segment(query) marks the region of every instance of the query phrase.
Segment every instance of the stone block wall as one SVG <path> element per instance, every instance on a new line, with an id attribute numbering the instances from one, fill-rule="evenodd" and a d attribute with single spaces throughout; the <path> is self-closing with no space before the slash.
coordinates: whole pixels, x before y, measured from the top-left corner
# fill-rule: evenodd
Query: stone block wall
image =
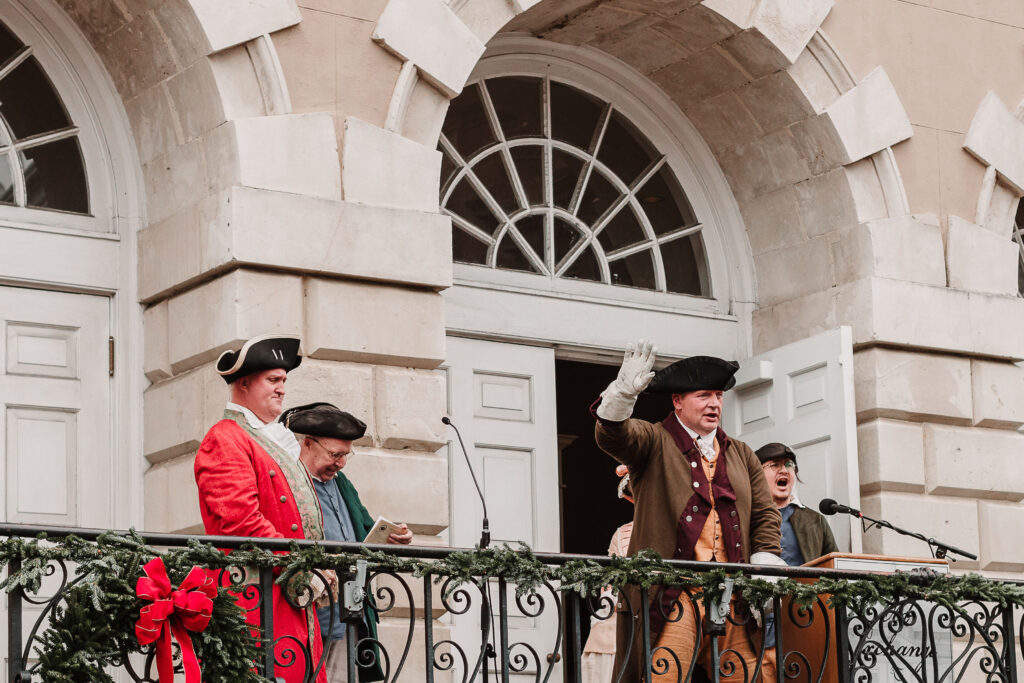
<path id="1" fill-rule="evenodd" d="M 1013 362 L 1024 357 L 1024 301 L 1015 296 L 1015 263 L 1007 223 L 1024 188 L 1024 126 L 1003 102 L 1019 102 L 1023 67 L 1005 58 L 1023 43 L 1024 21 L 1004 4 L 910 3 L 893 0 L 810 0 L 752 3 L 699 0 L 473 0 L 449 4 L 440 0 L 252 0 L 241 21 L 218 0 L 133 1 L 59 0 L 104 60 L 131 121 L 146 191 L 146 228 L 139 236 L 139 298 L 145 311 L 145 395 L 146 527 L 158 530 L 194 530 L 198 522 L 189 475 L 193 451 L 227 398 L 210 365 L 220 351 L 255 334 L 278 331 L 302 334 L 308 360 L 290 377 L 288 405 L 323 398 L 351 408 L 371 427 L 350 470 L 374 513 L 404 517 L 420 534 L 436 534 L 447 522 L 447 474 L 438 450 L 444 435 L 431 419 L 444 412 L 444 387 L 433 372 L 445 359 L 442 290 L 452 284 L 450 222 L 438 214 L 439 154 L 434 150 L 450 97 L 459 91 L 496 30 L 515 30 L 616 57 L 669 94 L 707 143 L 736 198 L 754 265 L 758 293 L 751 345 L 755 353 L 844 324 L 853 327 L 863 507 L 980 553 L 982 570 L 1024 571 L 1019 553 L 1000 539 L 993 519 L 1018 524 L 1024 483 L 999 474 L 1013 468 L 1024 382 Z M 380 483 L 406 475 L 439 495 L 414 507 Z M 869 536 L 867 550 L 903 553 L 902 539 Z"/>

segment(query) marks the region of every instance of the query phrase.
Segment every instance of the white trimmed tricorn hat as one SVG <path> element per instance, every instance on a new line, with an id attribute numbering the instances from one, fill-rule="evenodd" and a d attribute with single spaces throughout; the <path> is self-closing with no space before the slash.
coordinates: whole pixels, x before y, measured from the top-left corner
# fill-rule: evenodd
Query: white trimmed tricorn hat
<path id="1" fill-rule="evenodd" d="M 270 334 L 255 337 L 246 341 L 239 350 L 228 350 L 222 353 L 216 364 L 216 371 L 229 384 L 244 376 L 260 371 L 279 368 L 289 372 L 299 366 L 302 360 L 301 342 L 298 336 L 290 335 Z"/>

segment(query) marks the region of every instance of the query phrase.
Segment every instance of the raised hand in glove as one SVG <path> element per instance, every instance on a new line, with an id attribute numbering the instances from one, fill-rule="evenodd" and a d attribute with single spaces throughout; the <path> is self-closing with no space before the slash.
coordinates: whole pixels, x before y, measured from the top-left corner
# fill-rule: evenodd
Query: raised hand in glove
<path id="1" fill-rule="evenodd" d="M 599 418 L 620 423 L 630 417 L 637 397 L 648 385 L 655 375 L 652 369 L 655 361 L 657 349 L 649 341 L 639 340 L 638 342 L 628 344 L 624 356 L 623 362 L 616 379 L 601 394 L 602 400 L 596 411 Z"/>

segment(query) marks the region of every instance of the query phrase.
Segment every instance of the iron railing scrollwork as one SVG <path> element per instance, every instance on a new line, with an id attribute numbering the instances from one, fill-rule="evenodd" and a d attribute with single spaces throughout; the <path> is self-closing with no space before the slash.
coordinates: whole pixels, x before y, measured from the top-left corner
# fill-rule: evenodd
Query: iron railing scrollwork
<path id="1" fill-rule="evenodd" d="M 586 650 L 587 632 L 616 620 L 625 632 L 625 649 L 615 666 L 610 659 L 600 663 L 607 681 L 618 683 L 685 683 L 706 678 L 717 683 L 966 683 L 1017 683 L 1024 626 L 1021 607 L 1008 602 L 965 600 L 954 603 L 903 597 L 833 606 L 828 595 L 818 595 L 807 605 L 777 594 L 758 609 L 751 609 L 740 595 L 729 601 L 717 625 L 694 590 L 663 592 L 658 585 L 583 597 L 546 581 L 524 591 L 503 576 L 477 576 L 462 582 L 428 572 L 419 577 L 370 562 L 369 568 L 318 566 L 292 581 L 285 597 L 299 608 L 313 603 L 312 582 L 331 586 L 318 603 L 343 619 L 350 680 L 359 680 L 360 672 L 379 669 L 384 680 L 456 683 L 592 681 L 584 669 L 599 660 Z M 43 589 L 34 594 L 16 586 L 7 592 L 5 619 L 7 627 L 6 682 L 40 681 L 37 647 L 46 640 L 49 618 L 83 577 L 65 561 L 48 561 Z M 326 665 L 326 654 L 317 658 L 309 644 L 288 634 L 265 641 L 253 666 L 263 676 L 314 681 Z M 251 622 L 258 622 L 263 634 L 273 634 L 275 569 L 232 567 L 220 570 L 219 583 L 244 599 Z M 139 683 L 158 683 L 152 648 L 121 652 L 113 661 L 126 677 Z M 857 582 L 868 577 L 864 572 L 758 567 L 758 573 L 810 581 L 824 577 Z M 49 540 L 72 534 L 92 541 L 103 531 L 9 525 L 0 527 L 0 537 L 33 537 L 45 531 Z M 456 549 L 374 545 L 373 549 L 408 558 L 442 560 Z M 216 547 L 231 549 L 250 544 L 277 552 L 288 550 L 282 541 L 218 537 Z M 146 533 L 146 542 L 156 547 L 186 546 L 192 539 L 213 540 L 205 537 Z M 544 564 L 562 565 L 581 556 L 536 553 Z M 328 552 L 356 553 L 358 544 L 321 543 Z M 669 641 L 658 634 L 688 628 L 690 639 Z M 679 562 L 678 567 L 700 572 L 709 565 Z M 743 565 L 716 565 L 729 571 L 754 569 Z M 7 574 L 17 574 L 22 563 L 10 561 Z M 376 635 L 367 626 L 367 619 L 380 620 Z M 174 649 L 175 665 L 181 669 L 181 651 Z M 606 558 L 586 557 L 599 566 Z M 630 659 L 640 662 L 630 675 Z"/>

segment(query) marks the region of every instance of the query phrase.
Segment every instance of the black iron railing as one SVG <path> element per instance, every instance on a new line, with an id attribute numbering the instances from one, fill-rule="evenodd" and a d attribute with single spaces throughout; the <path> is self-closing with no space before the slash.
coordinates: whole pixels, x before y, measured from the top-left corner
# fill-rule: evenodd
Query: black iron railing
<path id="1" fill-rule="evenodd" d="M 339 598 L 327 598 L 331 609 L 346 615 L 349 680 L 359 680 L 361 672 L 379 668 L 384 681 L 438 681 L 467 683 L 516 680 L 592 682 L 585 670 L 602 656 L 584 655 L 587 632 L 614 617 L 624 621 L 626 650 L 607 680 L 628 683 L 659 681 L 715 681 L 831 683 L 835 681 L 928 683 L 1017 682 L 1020 652 L 1017 643 L 1024 635 L 1021 608 L 1010 602 L 967 600 L 955 603 L 899 596 L 833 609 L 824 594 L 803 605 L 776 595 L 764 610 L 752 610 L 731 593 L 731 579 L 726 579 L 716 602 L 704 601 L 685 591 L 668 599 L 660 590 L 628 587 L 614 594 L 584 597 L 546 582 L 519 596 L 504 576 L 477 576 L 453 589 L 452 577 L 413 576 L 373 563 L 355 562 L 339 576 Z M 74 567 L 55 559 L 47 569 L 57 587 L 35 595 L 14 587 L 7 595 L 7 682 L 41 681 L 34 653 L 53 610 L 76 582 Z M 303 642 L 285 637 L 262 649 L 255 670 L 270 679 L 314 681 L 323 665 Z M 273 568 L 224 570 L 224 581 L 254 600 L 264 634 L 274 633 Z M 227 550 L 249 545 L 272 551 L 287 551 L 295 542 L 282 540 L 144 533 L 147 545 L 177 548 L 197 539 Z M 873 575 L 866 572 L 719 564 L 716 569 L 809 581 L 828 578 L 851 582 L 866 581 Z M 92 542 L 106 532 L 99 530 L 9 525 L 0 527 L 0 537 L 75 536 Z M 119 660 L 132 681 L 157 681 L 152 650 L 143 647 Z M 457 549 L 408 546 L 371 546 L 374 550 L 406 558 L 442 561 Z M 605 557 L 535 553 L 540 562 L 557 567 L 582 557 L 598 565 L 609 563 Z M 360 634 L 359 623 L 367 618 L 367 605 L 389 627 L 374 639 Z M 361 544 L 298 542 L 300 548 L 320 545 L 331 553 L 359 553 Z M 672 567 L 707 572 L 708 563 L 671 562 Z M 689 629 L 691 638 L 666 642 L 666 634 Z M 328 576 L 318 568 L 311 573 L 327 582 Z M 18 572 L 18 562 L 11 562 L 7 572 Z"/>

